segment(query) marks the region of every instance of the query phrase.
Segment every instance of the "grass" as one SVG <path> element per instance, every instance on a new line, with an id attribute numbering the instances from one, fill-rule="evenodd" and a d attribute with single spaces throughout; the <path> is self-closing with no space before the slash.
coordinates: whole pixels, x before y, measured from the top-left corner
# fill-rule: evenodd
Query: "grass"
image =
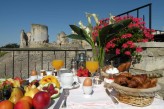
<path id="1" fill-rule="evenodd" d="M 4 52 L 0 51 L 0 57 L 4 56 L 4 55 L 8 53 L 6 52 Z"/>

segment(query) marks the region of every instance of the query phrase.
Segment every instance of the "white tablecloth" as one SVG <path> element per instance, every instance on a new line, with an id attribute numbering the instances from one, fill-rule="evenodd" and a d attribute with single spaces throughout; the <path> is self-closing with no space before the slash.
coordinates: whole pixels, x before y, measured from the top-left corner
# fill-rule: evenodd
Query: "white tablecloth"
<path id="1" fill-rule="evenodd" d="M 92 95 L 90 96 L 85 96 L 83 93 L 82 86 L 78 87 L 80 88 L 70 90 L 70 95 L 68 96 L 67 103 L 68 107 L 64 109 L 164 109 L 164 100 L 156 98 L 154 100 L 152 104 L 148 106 L 144 107 L 139 107 L 133 106 L 119 102 L 119 104 L 117 104 L 117 105 L 113 103 L 110 97 L 106 94 L 103 82 L 101 85 L 97 86 L 94 87 L 93 90 L 94 91 Z M 52 109 L 54 108 L 49 108 Z"/>

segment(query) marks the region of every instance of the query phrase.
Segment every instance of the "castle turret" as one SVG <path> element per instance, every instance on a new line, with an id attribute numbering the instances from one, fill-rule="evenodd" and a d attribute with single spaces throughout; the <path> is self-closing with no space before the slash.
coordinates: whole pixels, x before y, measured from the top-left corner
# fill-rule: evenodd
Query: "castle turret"
<path id="1" fill-rule="evenodd" d="M 31 31 L 31 42 L 30 40 L 31 44 L 33 42 L 44 42 L 48 43 L 49 42 L 48 37 L 48 27 L 44 25 L 36 24 L 32 24 Z"/>

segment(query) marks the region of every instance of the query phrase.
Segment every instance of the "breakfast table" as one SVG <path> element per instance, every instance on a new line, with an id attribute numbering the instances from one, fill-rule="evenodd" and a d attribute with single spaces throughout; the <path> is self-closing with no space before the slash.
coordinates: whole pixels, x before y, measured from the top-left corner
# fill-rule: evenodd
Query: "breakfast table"
<path id="1" fill-rule="evenodd" d="M 62 106 L 60 106 L 60 109 L 110 109 L 108 108 L 113 109 L 163 109 L 164 107 L 164 100 L 161 99 L 157 97 L 154 98 L 154 100 L 151 105 L 143 107 L 138 107 L 134 106 L 119 102 L 119 104 L 115 104 L 112 100 L 107 94 L 105 91 L 104 83 L 103 82 L 99 85 L 94 85 L 93 89 L 93 93 L 90 95 L 85 95 L 83 92 L 82 88 L 82 84 L 81 83 L 79 87 L 72 89 L 70 89 L 70 93 L 67 99 L 67 106 L 66 108 L 62 108 Z M 54 102 L 49 108 L 49 109 L 53 109 L 53 108 L 57 102 L 59 98 L 54 101 Z M 114 94 L 115 94 L 115 92 L 111 92 Z"/>

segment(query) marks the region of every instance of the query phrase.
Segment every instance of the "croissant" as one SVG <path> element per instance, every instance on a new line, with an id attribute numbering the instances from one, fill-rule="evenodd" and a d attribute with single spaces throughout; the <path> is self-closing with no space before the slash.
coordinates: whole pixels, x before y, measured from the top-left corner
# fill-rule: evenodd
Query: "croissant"
<path id="1" fill-rule="evenodd" d="M 117 76 L 115 77 L 114 82 L 122 86 L 124 86 L 132 88 L 144 89 L 147 88 L 155 87 L 157 83 L 157 79 L 155 78 L 151 79 L 147 77 L 147 74 L 133 75 L 129 74 L 131 73 L 125 72 L 127 73 L 121 73 Z"/>
<path id="2" fill-rule="evenodd" d="M 142 85 L 144 83 L 145 79 L 143 76 L 139 75 L 134 75 L 131 80 L 134 81 L 135 81 L 139 84 L 137 85 Z"/>
<path id="3" fill-rule="evenodd" d="M 115 77 L 114 82 L 123 86 L 128 86 L 128 78 L 122 75 L 119 75 Z"/>
<path id="4" fill-rule="evenodd" d="M 127 72 L 123 73 L 121 73 L 119 74 L 128 78 L 132 78 L 132 77 L 131 73 Z"/>
<path id="5" fill-rule="evenodd" d="M 144 82 L 141 86 L 138 86 L 138 88 L 143 88 L 141 89 L 150 88 L 151 82 L 150 81 L 146 81 L 148 82 Z"/>
<path id="6" fill-rule="evenodd" d="M 128 87 L 133 88 L 137 88 L 138 86 L 137 82 L 135 81 L 128 81 Z"/>
<path id="7" fill-rule="evenodd" d="M 157 78 L 154 78 L 150 80 L 151 84 L 151 87 L 155 87 L 157 83 Z"/>

